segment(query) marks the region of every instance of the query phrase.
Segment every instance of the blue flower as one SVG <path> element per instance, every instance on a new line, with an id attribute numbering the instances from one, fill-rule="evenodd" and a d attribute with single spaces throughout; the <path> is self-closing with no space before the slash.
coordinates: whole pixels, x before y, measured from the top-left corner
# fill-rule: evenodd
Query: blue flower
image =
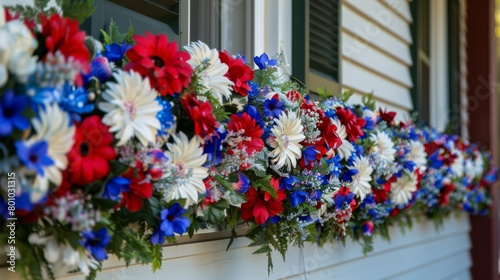
<path id="1" fill-rule="evenodd" d="M 164 235 L 169 236 L 174 236 L 174 233 L 182 234 L 186 232 L 190 224 L 190 219 L 186 217 L 182 216 L 186 211 L 180 204 L 176 202 L 176 203 L 171 206 L 167 209 L 163 209 L 160 214 L 160 217 L 162 221 L 160 225 L 160 229 Z"/>
<path id="2" fill-rule="evenodd" d="M 122 60 L 127 50 L 133 46 L 127 44 L 126 42 L 122 42 L 122 45 L 115 43 L 108 45 L 106 45 L 104 51 L 103 50 L 103 55 L 111 62 L 120 63 Z"/>
<path id="3" fill-rule="evenodd" d="M 335 208 L 339 210 L 343 207 L 344 203 L 346 203 L 347 205 L 351 205 L 350 204 L 354 198 L 354 193 L 350 192 L 348 188 L 347 187 L 343 187 L 343 189 L 342 189 L 334 196 Z"/>
<path id="4" fill-rule="evenodd" d="M 94 77 L 98 79 L 101 83 L 105 83 L 112 75 L 112 70 L 110 66 L 107 58 L 99 55 L 97 55 L 91 62 L 90 64 L 91 70 L 89 74 L 85 76 L 86 85 L 90 80 L 90 78 Z"/>
<path id="5" fill-rule="evenodd" d="M 251 89 L 252 90 L 248 91 L 248 97 L 250 100 L 253 99 L 258 96 L 260 92 L 259 89 L 259 85 L 256 83 L 252 82 L 248 82 L 249 85 Z"/>
<path id="6" fill-rule="evenodd" d="M 280 190 L 284 188 L 285 189 L 289 191 L 292 190 L 295 183 L 299 181 L 294 176 L 290 175 L 287 177 L 283 177 L 280 181 Z"/>
<path id="7" fill-rule="evenodd" d="M 164 243 L 165 241 L 165 234 L 159 229 L 152 234 L 150 238 L 150 242 L 153 244 L 158 244 L 160 245 Z"/>
<path id="8" fill-rule="evenodd" d="M 109 180 L 106 184 L 103 194 L 102 193 L 103 198 L 109 199 L 114 201 L 118 199 L 119 194 L 122 192 L 126 192 L 130 190 L 130 179 L 122 177 L 117 176 Z"/>
<path id="9" fill-rule="evenodd" d="M 248 190 L 250 187 L 250 181 L 248 177 L 246 176 L 241 172 L 239 172 L 238 175 L 238 183 L 233 184 L 233 189 L 234 187 L 235 191 L 241 194 L 245 194 Z"/>
<path id="10" fill-rule="evenodd" d="M 167 100 L 157 97 L 156 100 L 162 107 L 162 111 L 161 109 L 157 114 L 156 118 L 160 121 L 161 125 L 161 129 L 158 132 L 159 135 L 166 135 L 166 131 L 167 131 L 173 126 L 175 122 L 174 117 L 172 113 L 172 104 Z"/>
<path id="11" fill-rule="evenodd" d="M 335 177 L 339 177 L 341 173 L 342 164 L 340 164 L 341 159 L 339 155 L 338 154 L 334 157 L 332 158 L 328 160 L 328 158 L 326 161 L 329 165 L 331 170 L 330 173 L 332 175 Z"/>
<path id="12" fill-rule="evenodd" d="M 275 59 L 269 59 L 268 55 L 265 53 L 264 53 L 259 57 L 260 56 L 255 56 L 254 59 L 254 61 L 259 68 L 260 69 L 265 69 L 268 67 L 273 67 L 277 66 L 277 60 Z"/>
<path id="13" fill-rule="evenodd" d="M 94 104 L 89 101 L 87 91 L 83 88 L 75 88 L 67 83 L 66 83 L 63 88 L 62 94 L 57 102 L 62 109 L 70 113 L 72 120 L 80 122 L 81 120 L 80 115 L 89 113 L 94 110 Z"/>
<path id="14" fill-rule="evenodd" d="M 322 195 L 322 191 L 320 190 L 314 190 L 309 196 L 310 199 L 314 201 L 318 201 L 320 200 Z"/>
<path id="15" fill-rule="evenodd" d="M 218 165 L 223 159 L 222 145 L 222 141 L 226 138 L 227 134 L 227 132 L 223 132 L 217 131 L 216 133 L 205 139 L 204 149 L 203 153 L 207 155 L 207 160 L 205 164 L 206 165 Z"/>
<path id="16" fill-rule="evenodd" d="M 309 165 L 309 163 L 313 163 L 316 162 L 317 158 L 316 160 L 317 151 L 315 150 L 315 146 L 307 146 L 303 152 L 304 163 L 305 165 Z"/>
<path id="17" fill-rule="evenodd" d="M 48 150 L 48 146 L 47 142 L 43 141 L 39 141 L 35 142 L 27 147 L 23 141 L 16 141 L 15 145 L 17 152 L 17 154 L 21 161 L 25 164 L 28 169 L 35 170 L 39 175 L 43 176 L 44 174 L 43 167 L 54 165 L 54 161 L 47 155 Z"/>
<path id="18" fill-rule="evenodd" d="M 357 169 L 353 168 L 351 169 L 349 169 L 344 172 L 341 177 L 341 180 L 347 182 L 352 182 L 352 176 L 353 176 L 359 173 L 359 171 Z"/>
<path id="19" fill-rule="evenodd" d="M 281 101 L 277 98 L 272 98 L 270 99 L 266 99 L 263 104 L 264 111 L 264 115 L 268 117 L 276 118 L 280 118 L 279 117 L 285 108 L 285 102 Z"/>
<path id="20" fill-rule="evenodd" d="M 298 191 L 294 191 L 290 197 L 290 203 L 292 207 L 296 207 L 300 204 L 305 202 L 308 195 L 308 193 L 304 191 L 296 190 Z"/>
<path id="21" fill-rule="evenodd" d="M 0 136 L 5 136 L 11 134 L 14 128 L 21 130 L 29 129 L 30 124 L 29 120 L 25 117 L 22 114 L 28 103 L 28 99 L 26 95 L 15 95 L 12 90 L 7 90 L 3 95 L 0 105 Z"/>
<path id="22" fill-rule="evenodd" d="M 101 261 L 107 259 L 107 255 L 105 249 L 105 247 L 111 242 L 111 237 L 108 233 L 107 228 L 104 227 L 94 232 L 90 231 L 82 232 L 82 237 L 83 235 L 84 240 L 79 242 L 86 248 L 87 252 L 88 251 L 94 256 L 96 260 Z"/>

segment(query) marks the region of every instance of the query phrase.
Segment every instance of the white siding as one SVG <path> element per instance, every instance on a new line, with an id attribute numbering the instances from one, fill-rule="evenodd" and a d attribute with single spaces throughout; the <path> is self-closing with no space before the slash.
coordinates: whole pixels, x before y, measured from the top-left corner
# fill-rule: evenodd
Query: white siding
<path id="1" fill-rule="evenodd" d="M 410 51 L 412 41 L 410 29 L 411 17 L 408 0 L 368 0 L 362 1 L 344 0 L 342 4 L 342 60 L 341 64 L 342 74 L 342 85 L 344 89 L 352 89 L 357 93 L 353 98 L 353 102 L 360 101 L 363 95 L 372 92 L 374 93 L 378 106 L 398 113 L 399 120 L 409 120 L 409 113 L 413 108 L 410 91 L 413 85 L 410 73 L 412 62 Z"/>
<path id="2" fill-rule="evenodd" d="M 123 268 L 123 263 L 112 258 L 104 263 L 104 267 L 96 279 L 108 280 L 165 279 L 237 279 L 241 280 L 268 279 L 316 279 L 464 279 L 470 279 L 469 270 L 471 263 L 469 251 L 471 245 L 468 233 L 470 229 L 467 215 L 447 218 L 443 226 L 437 231 L 432 221 L 424 220 L 416 223 L 412 229 L 403 234 L 399 228 L 391 228 L 391 242 L 375 238 L 375 250 L 366 256 L 362 255 L 362 249 L 358 244 L 348 241 L 345 247 L 339 243 L 321 249 L 309 244 L 302 250 L 290 247 L 284 264 L 279 254 L 274 255 L 275 269 L 268 278 L 267 271 L 267 258 L 262 255 L 251 255 L 255 248 L 247 248 L 248 240 L 241 238 L 237 240 L 229 251 L 225 251 L 227 240 L 223 240 L 164 247 L 164 260 L 162 270 L 153 273 L 149 266 L 133 265 L 128 268 Z M 15 274 L 1 271 L 3 280 L 19 279 Z M 84 279 L 81 274 L 59 278 L 67 280 Z"/>

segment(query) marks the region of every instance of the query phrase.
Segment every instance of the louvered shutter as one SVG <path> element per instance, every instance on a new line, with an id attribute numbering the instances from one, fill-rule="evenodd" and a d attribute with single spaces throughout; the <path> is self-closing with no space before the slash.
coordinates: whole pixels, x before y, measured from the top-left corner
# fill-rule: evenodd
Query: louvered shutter
<path id="1" fill-rule="evenodd" d="M 310 1 L 309 16 L 309 67 L 312 69 L 330 77 L 338 83 L 339 77 L 339 0 L 314 0 Z"/>
<path id="2" fill-rule="evenodd" d="M 461 129 L 461 108 L 460 89 L 461 91 L 460 82 L 460 43 L 459 33 L 460 25 L 460 0 L 448 0 L 448 64 L 449 86 L 449 111 L 450 113 L 449 118 L 450 122 L 449 132 L 460 135 Z"/>

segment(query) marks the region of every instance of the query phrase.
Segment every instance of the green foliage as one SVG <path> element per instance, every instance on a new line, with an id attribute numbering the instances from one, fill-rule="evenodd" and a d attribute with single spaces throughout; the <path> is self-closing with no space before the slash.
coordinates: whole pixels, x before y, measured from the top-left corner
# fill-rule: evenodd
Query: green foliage
<path id="1" fill-rule="evenodd" d="M 258 177 L 254 175 L 251 173 L 246 173 L 252 183 L 252 186 L 257 190 L 261 190 L 267 192 L 273 198 L 277 198 L 277 193 L 274 187 L 270 182 L 272 176 L 271 175 L 267 175 L 264 177 Z"/>
<path id="2" fill-rule="evenodd" d="M 318 93 L 320 97 L 320 98 L 325 99 L 327 99 L 334 96 L 334 95 L 329 89 L 325 88 L 318 88 Z"/>
<path id="3" fill-rule="evenodd" d="M 346 102 L 347 103 L 348 101 L 354 93 L 354 91 L 352 90 L 348 90 L 346 91 L 345 91 L 341 94 L 339 98 L 342 102 Z"/>
<path id="4" fill-rule="evenodd" d="M 374 94 L 373 92 L 368 94 L 362 97 L 362 102 L 364 106 L 372 110 L 373 111 L 375 111 L 376 107 L 376 103 L 374 98 Z"/>
<path id="5" fill-rule="evenodd" d="M 78 20 L 81 24 L 84 20 L 92 15 L 96 8 L 94 5 L 94 0 L 56 0 L 56 2 L 61 8 L 64 17 Z"/>
<path id="6" fill-rule="evenodd" d="M 156 271 L 161 269 L 163 255 L 162 246 L 160 245 L 155 245 L 151 244 L 150 247 L 150 249 L 152 253 L 152 268 L 153 272 L 157 272 Z"/>

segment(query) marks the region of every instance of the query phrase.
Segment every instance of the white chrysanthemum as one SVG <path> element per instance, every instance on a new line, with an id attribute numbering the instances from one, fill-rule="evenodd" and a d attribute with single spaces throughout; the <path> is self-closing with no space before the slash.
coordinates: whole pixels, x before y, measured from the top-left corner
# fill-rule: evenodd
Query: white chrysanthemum
<path id="1" fill-rule="evenodd" d="M 477 153 L 475 156 L 474 165 L 475 176 L 478 177 L 482 176 L 482 175 L 484 171 L 484 161 L 483 157 L 481 153 Z"/>
<path id="2" fill-rule="evenodd" d="M 454 146 L 454 144 L 452 144 L 450 150 L 451 152 L 457 156 L 455 160 L 451 166 L 451 168 L 456 176 L 459 177 L 463 176 L 464 174 L 464 157 L 463 153 Z"/>
<path id="3" fill-rule="evenodd" d="M 349 167 L 349 169 L 355 169 L 359 172 L 356 175 L 352 176 L 352 182 L 346 185 L 357 197 L 359 197 L 362 201 L 368 194 L 372 193 L 370 182 L 372 179 L 371 175 L 373 171 L 373 169 L 370 165 L 369 161 L 364 157 L 358 157 L 354 162 L 352 167 Z"/>
<path id="4" fill-rule="evenodd" d="M 394 161 L 394 157 L 396 150 L 394 149 L 394 145 L 392 141 L 387 133 L 381 131 L 377 131 L 377 132 L 371 135 L 370 138 L 374 143 L 374 145 L 372 148 L 376 153 L 380 155 L 380 158 L 384 159 L 388 161 Z"/>
<path id="5" fill-rule="evenodd" d="M 30 31 L 21 20 L 12 20 L 0 26 L 0 48 L 0 87 L 4 85 L 8 77 L 8 72 L 14 74 L 19 81 L 24 83 L 35 70 L 36 66 L 37 57 L 33 56 L 32 55 L 37 46 L 37 42 Z"/>
<path id="6" fill-rule="evenodd" d="M 347 136 L 346 127 L 341 123 L 339 119 L 331 119 L 332 123 L 337 127 L 336 131 L 337 135 L 341 138 L 342 142 L 342 143 L 336 150 L 341 159 L 348 159 L 355 150 L 353 145 L 347 140 Z"/>
<path id="7" fill-rule="evenodd" d="M 412 193 L 417 190 L 417 179 L 414 173 L 410 175 L 405 173 L 399 178 L 398 178 L 396 182 L 391 183 L 390 199 L 397 205 L 402 204 L 408 203 L 412 197 Z"/>
<path id="8" fill-rule="evenodd" d="M 200 139 L 195 136 L 190 141 L 182 131 L 177 136 L 173 135 L 174 143 L 167 143 L 168 150 L 164 153 L 169 159 L 172 166 L 172 171 L 165 174 L 164 177 L 169 177 L 175 180 L 170 189 L 165 194 L 165 198 L 167 202 L 173 200 L 182 199 L 186 199 L 185 207 L 187 207 L 198 202 L 198 193 L 203 194 L 206 190 L 203 181 L 208 175 L 208 169 L 202 166 L 206 161 L 208 155 L 204 154 Z"/>
<path id="9" fill-rule="evenodd" d="M 206 92 L 200 92 L 201 95 L 209 91 L 222 105 L 223 101 L 222 96 L 229 98 L 231 94 L 231 85 L 234 85 L 228 78 L 224 76 L 228 70 L 228 66 L 220 61 L 218 51 L 215 49 L 211 49 L 204 43 L 200 41 L 196 42 L 193 42 L 184 47 L 189 53 L 192 56 L 188 62 L 193 69 L 203 64 L 205 68 L 201 74 L 202 84 L 206 87 Z M 204 101 L 202 97 L 200 100 Z"/>
<path id="10" fill-rule="evenodd" d="M 303 127 L 300 120 L 297 116 L 295 112 L 283 112 L 278 119 L 274 119 L 275 124 L 271 130 L 271 132 L 275 136 L 268 139 L 268 144 L 275 150 L 271 151 L 271 155 L 274 159 L 272 161 L 275 169 L 279 169 L 285 165 L 287 170 L 289 170 L 296 165 L 297 160 L 301 158 L 302 154 L 301 151 L 302 145 L 298 144 L 305 139 L 305 135 L 303 133 Z"/>
<path id="11" fill-rule="evenodd" d="M 101 95 L 106 102 L 99 103 L 99 108 L 106 113 L 101 122 L 111 127 L 108 131 L 116 133 L 115 138 L 119 140 L 116 146 L 122 146 L 135 135 L 144 147 L 154 142 L 157 132 L 161 127 L 160 121 L 155 117 L 162 108 L 156 100 L 157 94 L 156 90 L 152 89 L 148 80 L 143 78 L 137 73 L 133 71 L 129 72 L 120 71 L 113 75 L 117 83 L 111 82 L 107 83 L 108 89 Z"/>
<path id="12" fill-rule="evenodd" d="M 49 184 L 48 180 L 59 186 L 62 182 L 62 176 L 61 171 L 66 169 L 68 163 L 67 158 L 67 154 L 73 146 L 74 141 L 75 127 L 71 125 L 70 116 L 65 112 L 56 104 L 47 104 L 44 109 L 40 108 L 39 118 L 34 118 L 31 123 L 36 132 L 33 136 L 28 139 L 27 143 L 32 143 L 36 141 L 46 141 L 48 145 L 47 155 L 54 161 L 54 165 L 49 166 L 44 168 L 44 176 L 38 175 L 35 179 L 31 193 L 31 198 L 32 202 L 37 201 L 43 197 L 47 191 Z"/>
<path id="13" fill-rule="evenodd" d="M 410 141 L 410 148 L 408 152 L 405 156 L 405 160 L 414 162 L 421 171 L 425 171 L 426 167 L 427 159 L 427 154 L 424 147 L 422 143 L 418 141 Z"/>

